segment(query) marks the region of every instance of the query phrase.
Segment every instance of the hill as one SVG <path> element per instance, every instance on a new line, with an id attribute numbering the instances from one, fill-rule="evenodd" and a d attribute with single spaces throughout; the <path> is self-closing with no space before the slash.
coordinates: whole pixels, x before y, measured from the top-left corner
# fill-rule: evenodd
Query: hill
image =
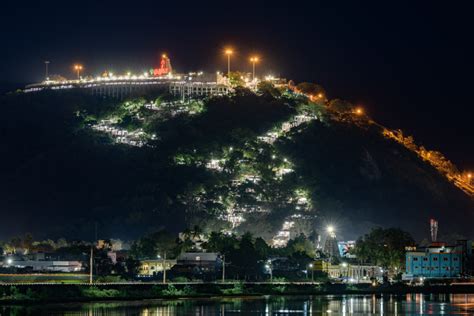
<path id="1" fill-rule="evenodd" d="M 440 220 L 440 233 L 473 237 L 469 225 L 474 216 L 471 211 L 474 203 L 468 192 L 461 190 L 449 173 L 398 138 L 389 136 L 388 131 L 341 101 L 331 102 L 315 101 L 300 93 L 264 89 L 256 94 L 244 89 L 237 89 L 233 95 L 183 101 L 168 95 L 148 95 L 121 101 L 93 97 L 77 91 L 6 95 L 0 99 L 0 133 L 1 149 L 0 182 L 1 238 L 29 231 L 39 237 L 93 238 L 97 227 L 99 237 L 133 238 L 163 227 L 176 232 L 198 224 L 203 230 L 248 231 L 277 243 L 302 232 L 314 239 L 328 223 L 335 225 L 340 238 L 354 238 L 375 226 L 397 226 L 407 230 L 420 239 L 428 236 L 428 221 L 431 216 Z"/>

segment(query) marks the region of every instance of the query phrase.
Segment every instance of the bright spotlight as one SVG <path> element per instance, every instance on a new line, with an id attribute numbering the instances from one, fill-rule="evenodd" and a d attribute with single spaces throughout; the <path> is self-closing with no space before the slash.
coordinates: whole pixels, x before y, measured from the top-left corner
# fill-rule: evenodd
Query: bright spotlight
<path id="1" fill-rule="evenodd" d="M 327 232 L 331 234 L 334 233 L 334 227 L 332 225 L 328 225 L 330 226 L 327 226 Z"/>

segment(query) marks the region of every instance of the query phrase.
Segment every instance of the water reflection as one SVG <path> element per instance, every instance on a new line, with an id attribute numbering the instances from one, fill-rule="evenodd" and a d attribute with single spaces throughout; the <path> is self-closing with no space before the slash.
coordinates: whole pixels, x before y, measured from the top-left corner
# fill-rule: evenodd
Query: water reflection
<path id="1" fill-rule="evenodd" d="M 227 316 L 234 315 L 372 315 L 441 315 L 446 314 L 469 315 L 474 314 L 474 294 L 453 294 L 449 295 L 441 294 L 407 294 L 405 295 L 372 295 L 312 296 L 273 296 L 201 299 L 155 300 L 124 302 L 102 302 L 81 304 L 77 303 L 65 304 L 50 304 L 38 306 L 0 306 L 0 315 L 85 315 L 89 316 L 106 315 L 127 315 L 156 316 L 189 315 L 197 316 L 206 315 Z"/>

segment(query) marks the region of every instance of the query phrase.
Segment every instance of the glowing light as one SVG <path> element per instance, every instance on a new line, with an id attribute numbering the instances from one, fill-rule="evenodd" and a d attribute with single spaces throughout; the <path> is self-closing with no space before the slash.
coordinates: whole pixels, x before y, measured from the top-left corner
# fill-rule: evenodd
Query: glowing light
<path id="1" fill-rule="evenodd" d="M 328 225 L 326 229 L 329 234 L 335 233 L 334 232 L 334 227 L 332 225 Z"/>
<path id="2" fill-rule="evenodd" d="M 13 260 L 10 258 L 7 259 L 7 264 L 10 265 L 13 263 Z"/>
<path id="3" fill-rule="evenodd" d="M 233 54 L 233 50 L 229 48 L 225 49 L 225 54 L 228 55 L 232 55 Z"/>
<path id="4" fill-rule="evenodd" d="M 359 107 L 355 109 L 355 113 L 358 115 L 362 115 L 364 112 L 362 108 L 360 107 Z"/>
<path id="5" fill-rule="evenodd" d="M 251 57 L 250 60 L 252 63 L 258 63 L 260 61 L 259 57 L 253 56 L 255 57 Z"/>
<path id="6" fill-rule="evenodd" d="M 273 75 L 267 75 L 266 77 L 265 75 L 265 80 L 268 81 L 272 81 L 276 79 Z"/>
<path id="7" fill-rule="evenodd" d="M 348 265 L 346 262 L 343 262 L 342 265 L 342 267 L 346 268 Z"/>

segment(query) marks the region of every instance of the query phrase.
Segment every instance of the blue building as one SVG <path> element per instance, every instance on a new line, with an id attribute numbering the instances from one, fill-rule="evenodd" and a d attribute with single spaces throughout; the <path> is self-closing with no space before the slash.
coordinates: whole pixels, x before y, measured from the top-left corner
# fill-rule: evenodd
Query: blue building
<path id="1" fill-rule="evenodd" d="M 407 279 L 411 279 L 419 277 L 428 278 L 448 278 L 459 277 L 463 272 L 463 260 L 465 255 L 465 251 L 461 245 L 453 246 L 447 246 L 443 243 L 434 243 L 428 247 L 408 250 L 406 254 L 406 271 L 405 276 Z"/>

